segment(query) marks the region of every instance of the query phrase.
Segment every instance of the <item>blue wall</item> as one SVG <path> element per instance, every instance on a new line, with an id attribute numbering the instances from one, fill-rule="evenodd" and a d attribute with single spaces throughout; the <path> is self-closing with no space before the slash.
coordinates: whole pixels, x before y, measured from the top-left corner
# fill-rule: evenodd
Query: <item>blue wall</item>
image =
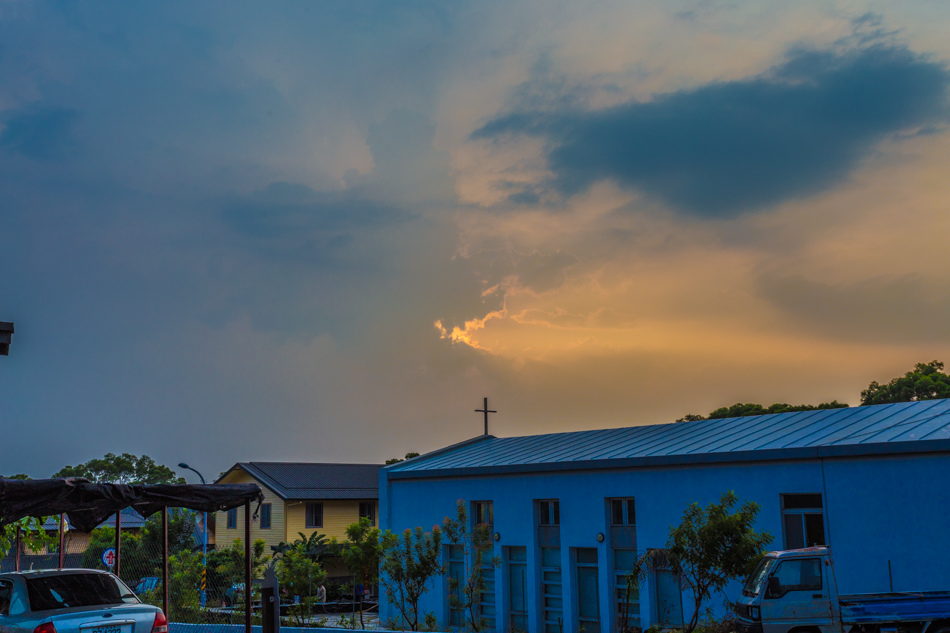
<path id="1" fill-rule="evenodd" d="M 754 500 L 761 505 L 756 528 L 774 534 L 773 549 L 783 548 L 780 493 L 822 493 L 824 502 L 826 530 L 835 560 L 839 591 L 845 593 L 889 591 L 888 560 L 892 561 L 893 590 L 950 589 L 950 541 L 947 527 L 950 514 L 950 454 L 910 454 L 903 456 L 733 463 L 673 467 L 524 474 L 506 474 L 443 478 L 412 478 L 387 480 L 386 468 L 381 473 L 381 527 L 397 532 L 418 526 L 429 530 L 446 516 L 454 516 L 456 500 L 492 500 L 494 505 L 494 530 L 502 536 L 495 546 L 495 555 L 502 556 L 504 546 L 527 546 L 528 566 L 529 621 L 534 631 L 539 621 L 539 591 L 537 534 L 533 500 L 559 498 L 562 565 L 565 597 L 574 595 L 570 548 L 598 548 L 600 615 L 603 631 L 612 630 L 613 617 L 609 539 L 598 544 L 597 533 L 610 534 L 605 498 L 635 497 L 637 510 L 637 550 L 665 546 L 670 525 L 678 523 L 688 503 L 717 501 L 723 492 L 733 489 L 742 500 Z M 423 611 L 434 611 L 441 622 L 446 618 L 444 579 L 439 578 L 424 598 Z M 497 632 L 505 630 L 506 595 L 505 568 L 496 569 Z M 644 628 L 654 620 L 653 589 L 649 584 L 641 589 L 641 618 Z M 565 631 L 573 630 L 575 604 L 564 600 Z M 684 618 L 693 614 L 689 593 L 683 596 Z M 710 604 L 720 616 L 725 613 L 721 598 L 714 598 Z M 385 602 L 381 607 L 383 620 L 396 614 Z M 738 596 L 738 582 L 726 591 L 730 600 Z"/>

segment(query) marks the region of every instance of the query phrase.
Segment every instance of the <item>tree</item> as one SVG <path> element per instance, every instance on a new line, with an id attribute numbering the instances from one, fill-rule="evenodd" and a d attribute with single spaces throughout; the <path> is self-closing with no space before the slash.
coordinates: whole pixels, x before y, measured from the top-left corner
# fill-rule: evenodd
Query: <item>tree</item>
<path id="1" fill-rule="evenodd" d="M 649 572 L 659 568 L 672 568 L 677 574 L 681 583 L 691 590 L 694 600 L 694 610 L 689 622 L 684 629 L 684 633 L 691 633 L 697 626 L 703 605 L 715 591 L 721 591 L 732 580 L 747 576 L 764 553 L 765 547 L 774 539 L 769 532 L 756 532 L 752 526 L 760 506 L 748 500 L 738 510 L 732 511 L 739 499 L 734 492 L 730 491 L 722 495 L 719 503 L 710 503 L 704 508 L 694 502 L 688 506 L 679 525 L 671 527 L 666 550 L 650 550 L 638 559 L 627 583 L 642 584 Z"/>
<path id="2" fill-rule="evenodd" d="M 347 542 L 342 545 L 341 554 L 344 562 L 349 570 L 364 587 L 368 587 L 378 582 L 380 561 L 382 552 L 381 532 L 378 528 L 374 527 L 368 517 L 361 517 L 358 522 L 347 526 L 346 530 Z M 365 629 L 365 624 L 363 618 L 363 594 L 359 591 L 359 608 L 361 628 Z"/>
<path id="3" fill-rule="evenodd" d="M 283 551 L 277 563 L 277 568 L 281 587 L 287 590 L 288 596 L 295 604 L 290 608 L 290 613 L 297 621 L 297 626 L 303 626 L 308 623 L 314 587 L 318 586 L 325 581 L 327 575 L 325 571 L 308 550 L 306 540 L 302 539 Z"/>
<path id="4" fill-rule="evenodd" d="M 381 578 L 390 604 L 396 605 L 404 622 L 414 631 L 419 631 L 419 600 L 429 589 L 428 584 L 433 577 L 445 573 L 440 554 L 442 538 L 441 530 L 438 526 L 434 526 L 431 533 L 423 531 L 419 526 L 414 530 L 406 529 L 400 537 L 387 530 L 382 539 L 383 555 L 382 553 Z"/>
<path id="5" fill-rule="evenodd" d="M 112 453 L 108 453 L 102 458 L 97 458 L 76 466 L 67 466 L 51 476 L 55 478 L 66 477 L 84 477 L 95 483 L 148 484 L 184 484 L 186 479 L 176 476 L 175 472 L 166 466 L 155 463 L 150 457 L 143 455 L 141 457 L 128 453 L 117 456 Z"/>
<path id="6" fill-rule="evenodd" d="M 713 411 L 707 416 L 688 414 L 676 420 L 676 423 L 690 422 L 711 419 L 718 419 L 759 415 L 842 408 L 846 408 L 850 405 L 833 400 L 819 405 L 792 405 L 785 403 L 775 403 L 767 407 L 754 403 L 737 403 L 729 407 L 722 407 Z"/>
<path id="7" fill-rule="evenodd" d="M 417 457 L 421 454 L 417 452 L 410 452 L 406 454 L 404 459 L 398 458 L 390 458 L 385 461 L 385 465 L 389 465 L 397 463 L 416 457 Z"/>
<path id="8" fill-rule="evenodd" d="M 319 563 L 328 556 L 332 556 L 340 548 L 333 540 L 328 540 L 325 534 L 311 533 L 309 537 L 302 532 L 298 532 L 299 538 L 290 544 L 282 542 L 275 546 L 270 546 L 273 553 L 273 558 L 277 558 L 288 551 L 295 549 L 299 549 L 301 553 L 313 561 Z"/>
<path id="9" fill-rule="evenodd" d="M 486 526 L 480 525 L 469 528 L 468 514 L 465 501 L 461 498 L 457 502 L 456 519 L 445 518 L 443 524 L 446 540 L 463 548 L 464 557 L 468 562 L 468 570 L 464 582 L 457 578 L 449 578 L 450 594 L 450 607 L 463 612 L 466 626 L 475 632 L 491 628 L 491 623 L 482 615 L 480 606 L 481 596 L 488 590 L 484 573 L 486 566 L 497 567 L 502 563 L 499 558 L 490 555 L 493 548 L 491 534 Z"/>
<path id="10" fill-rule="evenodd" d="M 942 362 L 934 360 L 929 363 L 916 363 L 914 370 L 908 372 L 903 376 L 892 379 L 889 383 L 882 385 L 875 381 L 871 382 L 867 388 L 861 392 L 861 406 L 946 398 L 950 398 L 950 376 L 942 372 L 944 366 Z"/>

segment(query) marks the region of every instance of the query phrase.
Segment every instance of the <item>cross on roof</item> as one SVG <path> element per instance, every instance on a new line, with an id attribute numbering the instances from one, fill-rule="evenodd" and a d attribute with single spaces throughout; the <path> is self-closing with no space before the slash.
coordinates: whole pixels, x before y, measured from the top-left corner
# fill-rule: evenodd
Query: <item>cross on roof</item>
<path id="1" fill-rule="evenodd" d="M 475 412 L 479 412 L 484 414 L 484 435 L 488 435 L 488 413 L 497 413 L 497 411 L 488 409 L 488 399 L 486 396 L 484 399 L 483 409 L 476 409 Z"/>

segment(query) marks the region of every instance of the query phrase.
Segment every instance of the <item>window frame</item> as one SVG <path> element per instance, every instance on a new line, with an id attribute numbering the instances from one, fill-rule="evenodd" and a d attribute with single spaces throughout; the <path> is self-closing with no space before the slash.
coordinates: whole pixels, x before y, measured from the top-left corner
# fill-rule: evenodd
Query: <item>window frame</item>
<path id="1" fill-rule="evenodd" d="M 305 502 L 305 529 L 323 529 L 325 520 L 324 511 L 324 506 L 323 502 Z M 319 507 L 319 522 L 315 520 L 315 513 L 311 511 L 311 509 L 315 510 Z"/>
<path id="2" fill-rule="evenodd" d="M 376 505 L 375 501 L 360 501 L 358 511 L 360 519 L 364 518 L 369 518 L 372 526 L 376 525 Z M 369 511 L 364 512 L 364 508 Z"/>
<path id="3" fill-rule="evenodd" d="M 226 511 L 226 529 L 237 529 L 237 508 L 233 508 Z"/>
<path id="4" fill-rule="evenodd" d="M 261 506 L 259 520 L 259 528 L 268 530 L 272 529 L 272 503 L 262 503 Z"/>
<path id="5" fill-rule="evenodd" d="M 493 529 L 493 500 L 478 500 L 471 502 L 471 520 L 473 528 L 483 526 L 490 530 Z M 484 512 L 487 507 L 488 522 L 478 522 L 479 514 Z"/>
<path id="6" fill-rule="evenodd" d="M 560 527 L 559 499 L 541 499 L 537 501 L 538 509 L 538 525 L 541 527 Z M 548 516 L 548 523 L 544 518 L 546 513 Z"/>
<path id="7" fill-rule="evenodd" d="M 608 513 L 611 527 L 636 527 L 636 514 L 635 497 L 614 497 L 608 499 Z M 621 503 L 622 523 L 615 522 L 614 504 Z M 633 509 L 633 519 L 630 518 L 630 510 Z"/>
<path id="8" fill-rule="evenodd" d="M 796 549 L 829 545 L 829 537 L 827 529 L 827 521 L 825 516 L 824 497 L 822 493 L 781 493 L 780 498 L 782 534 L 784 549 Z M 812 544 L 808 543 L 808 517 L 817 517 L 821 519 L 822 542 Z M 790 536 L 787 523 L 790 517 L 798 517 L 801 524 L 801 536 L 802 542 L 801 547 L 789 542 Z M 819 505 L 804 505 L 807 497 L 817 498 Z M 789 501 L 794 501 L 790 505 Z"/>

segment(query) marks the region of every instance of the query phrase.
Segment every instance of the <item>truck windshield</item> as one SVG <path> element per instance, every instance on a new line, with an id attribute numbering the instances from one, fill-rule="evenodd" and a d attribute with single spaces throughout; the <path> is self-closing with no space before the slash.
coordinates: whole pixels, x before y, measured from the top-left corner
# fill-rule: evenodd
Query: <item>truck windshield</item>
<path id="1" fill-rule="evenodd" d="M 748 596 L 757 596 L 763 587 L 775 560 L 774 558 L 764 557 L 759 562 L 747 580 L 742 593 Z"/>

